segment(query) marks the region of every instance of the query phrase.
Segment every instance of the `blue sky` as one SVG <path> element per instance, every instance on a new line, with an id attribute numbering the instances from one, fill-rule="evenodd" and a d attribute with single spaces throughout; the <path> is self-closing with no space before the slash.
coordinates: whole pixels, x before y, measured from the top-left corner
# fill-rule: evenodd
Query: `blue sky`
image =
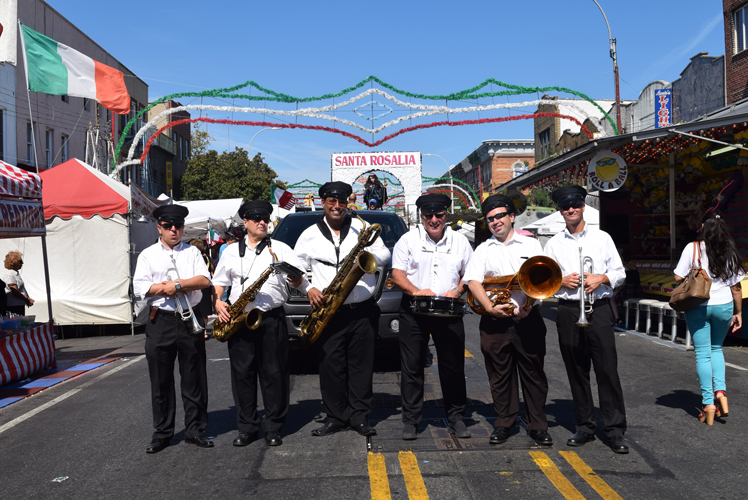
<path id="1" fill-rule="evenodd" d="M 489 78 L 524 86 L 557 86 L 575 89 L 597 99 L 614 99 L 612 59 L 608 55 L 608 32 L 603 18 L 593 0 L 517 2 L 512 1 L 420 2 L 381 0 L 377 3 L 292 1 L 153 1 L 103 2 L 99 0 L 47 1 L 150 85 L 150 100 L 177 92 L 207 90 L 253 80 L 272 90 L 301 97 L 337 92 L 373 75 L 399 88 L 418 94 L 445 94 L 469 88 Z M 704 51 L 716 56 L 724 53 L 722 2 L 714 0 L 626 1 L 600 0 L 618 44 L 622 99 L 636 99 L 642 88 L 652 80 L 676 80 L 692 56 Z M 320 183 L 330 179 L 330 155 L 334 152 L 375 151 L 418 151 L 440 155 L 451 164 L 456 164 L 487 139 L 532 139 L 532 121 L 516 122 L 439 128 L 409 132 L 372 149 L 344 137 L 320 131 L 291 130 L 265 131 L 253 141 L 251 153 L 261 152 L 283 181 L 293 183 L 308 178 Z M 245 147 L 258 128 L 209 125 L 215 149 Z M 447 170 L 444 162 L 435 157 L 423 157 L 424 175 L 437 176 Z M 232 119 L 258 120 L 257 115 L 237 114 Z M 509 98 L 510 103 L 538 98 L 534 95 Z M 300 123 L 330 125 L 319 120 L 301 119 Z M 458 119 L 478 119 L 476 112 Z M 450 104 L 475 105 L 476 101 Z M 489 97 L 478 104 L 492 104 Z M 490 116 L 506 116 L 505 110 Z M 332 104 L 326 100 L 313 105 Z"/>

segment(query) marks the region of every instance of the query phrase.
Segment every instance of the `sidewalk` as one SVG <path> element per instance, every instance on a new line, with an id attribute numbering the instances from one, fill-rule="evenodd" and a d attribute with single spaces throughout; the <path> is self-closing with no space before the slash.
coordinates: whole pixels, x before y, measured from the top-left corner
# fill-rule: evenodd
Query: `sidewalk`
<path id="1" fill-rule="evenodd" d="M 144 353 L 145 334 L 138 335 L 103 336 L 67 339 L 63 340 L 59 339 L 55 341 L 56 359 L 56 367 L 36 374 L 28 379 L 16 382 L 0 388 L 0 408 L 16 402 L 52 386 L 63 382 L 122 358 L 140 355 Z"/>

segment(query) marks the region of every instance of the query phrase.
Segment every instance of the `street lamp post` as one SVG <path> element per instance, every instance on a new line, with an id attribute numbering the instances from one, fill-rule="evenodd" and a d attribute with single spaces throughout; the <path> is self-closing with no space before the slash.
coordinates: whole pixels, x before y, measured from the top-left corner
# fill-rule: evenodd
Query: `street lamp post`
<path id="1" fill-rule="evenodd" d="M 606 15 L 597 0 L 593 0 L 601 12 L 605 20 L 609 32 L 610 56 L 613 60 L 614 68 L 615 96 L 617 113 L 617 125 L 619 134 L 622 133 L 621 128 L 621 109 L 620 104 L 619 81 L 619 73 L 617 61 L 616 44 L 616 39 L 612 37 L 611 30 Z"/>
<path id="2" fill-rule="evenodd" d="M 447 166 L 450 177 L 450 197 L 452 201 L 451 208 L 451 213 L 454 214 L 454 180 L 453 176 L 452 171 L 453 166 L 450 166 L 444 158 L 437 154 L 422 153 L 423 156 L 432 156 L 440 158 Z"/>
<path id="3" fill-rule="evenodd" d="M 249 142 L 248 149 L 248 151 L 249 153 L 249 149 L 251 149 L 251 145 L 253 141 L 257 136 L 257 135 L 266 130 L 281 130 L 281 127 L 272 127 L 270 128 L 264 128 L 259 130 L 252 138 Z"/>

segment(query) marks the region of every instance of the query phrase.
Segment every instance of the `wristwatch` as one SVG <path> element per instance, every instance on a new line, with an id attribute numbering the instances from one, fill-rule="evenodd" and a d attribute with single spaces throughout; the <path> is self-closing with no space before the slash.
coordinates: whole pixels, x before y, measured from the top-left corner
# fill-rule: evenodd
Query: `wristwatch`
<path id="1" fill-rule="evenodd" d="M 177 292 L 181 290 L 181 284 L 177 281 L 175 281 L 175 285 L 174 285 Z"/>

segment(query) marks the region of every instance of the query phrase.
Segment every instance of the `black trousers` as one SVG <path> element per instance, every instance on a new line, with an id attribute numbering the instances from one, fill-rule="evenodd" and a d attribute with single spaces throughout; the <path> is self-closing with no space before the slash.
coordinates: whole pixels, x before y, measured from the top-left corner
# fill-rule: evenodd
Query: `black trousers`
<path id="1" fill-rule="evenodd" d="M 544 358 L 546 351 L 545 339 L 547 330 L 544 321 L 537 308 L 533 308 L 527 317 L 517 322 L 510 318 L 501 318 L 485 315 L 481 318 L 480 324 L 481 350 L 484 356 L 495 410 L 497 414 L 496 427 L 514 427 L 519 411 L 519 383 L 522 387 L 528 430 L 548 430 L 548 422 L 545 412 L 548 384 L 544 369 Z"/>
<path id="2" fill-rule="evenodd" d="M 607 300 L 603 303 L 597 303 L 592 313 L 587 315 L 590 326 L 582 328 L 575 325 L 579 316 L 579 302 L 560 303 L 558 308 L 557 323 L 560 349 L 565 365 L 573 398 L 577 422 L 576 431 L 594 434 L 596 429 L 596 420 L 590 382 L 590 367 L 594 366 L 597 383 L 600 409 L 607 437 L 623 436 L 626 430 L 626 418 L 622 388 L 617 370 L 617 355 L 613 327 L 614 319 Z"/>
<path id="3" fill-rule="evenodd" d="M 368 422 L 368 417 L 373 407 L 373 392 L 372 388 L 376 331 L 380 315 L 379 307 L 373 299 L 352 305 L 343 305 L 336 313 L 314 345 L 318 355 L 321 396 L 327 413 L 327 421 L 343 424 L 357 425 Z"/>
<path id="4" fill-rule="evenodd" d="M 274 432 L 280 433 L 289 409 L 290 385 L 290 377 L 288 361 L 289 343 L 284 309 L 280 307 L 264 313 L 262 321 L 257 330 L 241 329 L 228 339 L 228 349 L 231 367 L 231 379 L 234 402 L 237 409 L 237 427 L 240 432 L 256 433 L 260 425 L 257 408 L 257 393 L 258 377 L 265 411 L 262 427 L 263 433 Z"/>
<path id="5" fill-rule="evenodd" d="M 207 382 L 205 340 L 202 332 L 198 335 L 191 334 L 188 324 L 172 314 L 159 311 L 153 321 L 147 322 L 145 349 L 151 384 L 151 392 L 154 428 L 153 439 L 172 437 L 174 433 L 176 406 L 174 367 L 175 361 L 179 359 L 180 386 L 185 416 L 185 439 L 200 436 L 208 425 L 208 386 Z"/>
<path id="6" fill-rule="evenodd" d="M 424 364 L 427 354 L 429 338 L 433 338 L 438 358 L 438 370 L 445 411 L 448 421 L 452 423 L 463 420 L 466 408 L 466 387 L 464 366 L 465 338 L 463 317 L 436 317 L 412 313 L 409 307 L 412 299 L 404 295 L 400 310 L 400 330 L 401 380 L 402 418 L 404 424 L 418 425 L 422 419 L 424 396 Z"/>

